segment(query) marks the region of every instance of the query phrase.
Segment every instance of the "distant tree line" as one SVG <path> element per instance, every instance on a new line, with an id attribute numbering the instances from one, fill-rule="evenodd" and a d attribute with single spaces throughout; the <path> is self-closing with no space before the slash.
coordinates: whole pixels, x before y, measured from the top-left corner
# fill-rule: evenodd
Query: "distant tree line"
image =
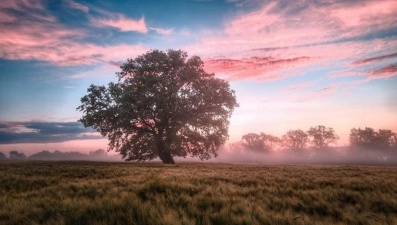
<path id="1" fill-rule="evenodd" d="M 243 135 L 239 142 L 231 144 L 233 149 L 244 150 L 244 152 L 263 153 L 286 153 L 293 156 L 305 156 L 309 152 L 321 155 L 322 153 L 331 154 L 337 152 L 333 150 L 341 149 L 336 144 L 339 137 L 335 132 L 333 128 L 318 125 L 306 131 L 300 129 L 290 130 L 280 137 L 269 134 L 261 133 L 250 133 Z M 341 147 L 349 152 L 351 156 L 362 156 L 371 153 L 376 157 L 385 156 L 391 156 L 397 159 L 397 134 L 391 130 L 383 129 L 376 130 L 372 128 L 367 127 L 363 129 L 359 128 L 351 129 L 349 137 L 349 146 Z M 6 159 L 17 160 L 25 159 L 34 160 L 116 160 L 117 155 L 111 157 L 107 155 L 107 150 L 99 149 L 86 154 L 78 152 L 63 152 L 57 151 L 51 152 L 44 150 L 28 157 L 23 153 L 16 151 L 9 151 L 9 158 L 5 154 L 0 152 L 0 160 L 8 160 Z"/>
<path id="2" fill-rule="evenodd" d="M 114 161 L 120 158 L 117 156 L 108 156 L 107 151 L 102 149 L 99 149 L 94 151 L 90 151 L 88 155 L 80 152 L 63 152 L 56 150 L 53 152 L 46 150 L 36 153 L 28 157 L 26 157 L 24 153 L 20 153 L 17 151 L 9 151 L 9 158 L 4 153 L 0 152 L 0 160 L 28 160 L 109 160 Z"/>
<path id="3" fill-rule="evenodd" d="M 318 125 L 306 131 L 300 129 L 294 130 L 290 130 L 280 137 L 278 137 L 268 134 L 262 133 L 258 134 L 254 133 L 250 133 L 243 135 L 241 140 L 239 143 L 245 150 L 264 153 L 269 153 L 275 151 L 289 151 L 298 154 L 309 148 L 317 150 L 329 150 L 333 148 L 332 144 L 335 144 L 339 137 L 335 132 L 333 128 Z M 366 127 L 365 129 L 357 128 L 351 129 L 349 140 L 349 149 L 354 150 L 360 151 L 360 150 L 389 152 L 397 154 L 397 135 L 393 131 L 385 129 L 380 129 L 377 131 L 372 128 Z"/>

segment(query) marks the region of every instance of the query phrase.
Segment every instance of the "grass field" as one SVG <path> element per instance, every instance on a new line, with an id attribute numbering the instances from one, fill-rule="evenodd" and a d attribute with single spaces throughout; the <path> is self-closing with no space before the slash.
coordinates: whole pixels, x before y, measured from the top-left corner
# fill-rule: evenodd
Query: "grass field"
<path id="1" fill-rule="evenodd" d="M 329 166 L 280 165 L 187 163 L 173 165 L 165 165 L 158 163 L 137 164 L 133 163 L 70 162 L 13 161 L 0 162 L 0 224 L 104 224 L 173 224 L 332 224 L 397 224 L 397 167 Z"/>

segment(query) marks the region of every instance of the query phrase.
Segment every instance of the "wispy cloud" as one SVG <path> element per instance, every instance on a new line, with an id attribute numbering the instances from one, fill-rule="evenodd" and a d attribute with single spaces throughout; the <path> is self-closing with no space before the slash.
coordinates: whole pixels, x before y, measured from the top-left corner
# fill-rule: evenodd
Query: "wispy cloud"
<path id="1" fill-rule="evenodd" d="M 185 29 L 184 29 L 180 31 L 179 34 L 185 36 L 190 36 L 191 35 L 189 31 Z"/>
<path id="2" fill-rule="evenodd" d="M 113 16 L 115 17 L 114 18 L 108 19 L 92 19 L 93 24 L 97 26 L 108 26 L 116 28 L 124 32 L 128 31 L 132 31 L 142 33 L 147 33 L 148 29 L 145 22 L 145 18 L 143 16 L 141 19 L 137 20 L 132 19 L 128 18 L 121 14 L 117 14 Z"/>
<path id="3" fill-rule="evenodd" d="M 288 92 L 293 91 L 301 90 L 312 86 L 315 84 L 315 81 L 308 81 L 310 82 L 305 82 L 292 85 L 285 89 L 284 91 Z"/>
<path id="4" fill-rule="evenodd" d="M 169 29 L 155 28 L 152 27 L 148 29 L 153 30 L 160 34 L 167 35 L 172 34 L 174 30 L 174 28 Z"/>
<path id="5" fill-rule="evenodd" d="M 397 63 L 393 63 L 382 67 L 381 68 L 370 71 L 369 74 L 372 76 L 383 76 L 388 77 L 393 76 L 397 76 Z"/>
<path id="6" fill-rule="evenodd" d="M 375 57 L 368 58 L 360 60 L 358 60 L 351 63 L 354 65 L 360 65 L 370 63 L 382 61 L 388 59 L 395 58 L 397 57 L 397 53 L 391 53 L 393 54 L 389 54 Z"/>
<path id="7" fill-rule="evenodd" d="M 330 97 L 336 95 L 337 91 L 337 89 L 342 85 L 339 83 L 335 83 L 325 87 L 321 88 L 312 90 L 305 92 L 298 97 L 293 97 L 292 102 L 300 102 L 313 101 L 313 100 L 325 98 Z"/>
<path id="8" fill-rule="evenodd" d="M 261 80 L 274 80 L 279 78 L 273 76 L 271 72 L 284 69 L 288 66 L 290 68 L 299 65 L 306 64 L 312 61 L 317 60 L 304 56 L 284 59 L 282 58 L 278 58 L 262 56 L 255 56 L 257 57 L 241 58 L 225 58 L 211 59 L 205 60 L 205 69 L 209 72 L 213 72 L 229 80 L 250 80 L 255 79 L 260 77 Z"/>
<path id="9" fill-rule="evenodd" d="M 85 5 L 78 3 L 72 0 L 68 0 L 66 1 L 69 5 L 69 6 L 75 9 L 77 9 L 82 11 L 86 13 L 89 13 L 89 7 Z"/>
<path id="10" fill-rule="evenodd" d="M 95 130 L 85 128 L 81 123 L 75 122 L 60 123 L 52 122 L 0 122 L 0 144 L 28 143 L 51 143 L 68 141 L 73 140 L 99 139 L 104 137 L 92 134 Z"/>

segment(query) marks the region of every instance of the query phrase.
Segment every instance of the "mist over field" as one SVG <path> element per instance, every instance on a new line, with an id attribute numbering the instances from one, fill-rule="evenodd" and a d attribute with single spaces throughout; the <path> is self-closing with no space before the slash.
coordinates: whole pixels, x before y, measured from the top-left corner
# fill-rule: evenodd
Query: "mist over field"
<path id="1" fill-rule="evenodd" d="M 217 152 L 218 156 L 205 161 L 195 158 L 187 156 L 186 158 L 180 157 L 175 158 L 176 163 L 193 162 L 224 163 L 232 163 L 241 164 L 249 163 L 275 165 L 307 164 L 320 165 L 367 165 L 390 166 L 397 166 L 397 153 L 392 151 L 360 150 L 352 150 L 346 147 L 340 147 L 321 149 L 308 149 L 300 154 L 286 151 L 282 151 L 267 153 L 263 153 L 253 152 L 246 149 L 236 149 L 232 147 L 223 147 Z M 27 156 L 21 160 L 66 161 L 64 160 L 81 161 L 93 161 L 116 162 L 120 162 L 124 161 L 119 154 L 86 154 L 76 151 L 72 152 L 52 151 L 45 150 Z M 0 154 L 0 160 L 9 160 L 8 154 L 4 154 L 3 158 Z M 157 158 L 154 162 L 161 162 Z M 14 160 L 20 160 L 21 158 L 14 158 Z"/>
<path id="2" fill-rule="evenodd" d="M 371 151 L 350 152 L 345 148 L 338 149 L 333 150 L 325 149 L 327 150 L 317 152 L 308 150 L 305 154 L 298 155 L 283 152 L 261 153 L 250 152 L 245 150 L 233 152 L 229 152 L 228 150 L 223 150 L 219 151 L 219 156 L 208 161 L 215 162 L 247 163 L 281 164 L 313 164 L 336 165 L 397 165 L 397 154 L 378 153 Z M 189 159 L 185 160 L 189 162 Z"/>

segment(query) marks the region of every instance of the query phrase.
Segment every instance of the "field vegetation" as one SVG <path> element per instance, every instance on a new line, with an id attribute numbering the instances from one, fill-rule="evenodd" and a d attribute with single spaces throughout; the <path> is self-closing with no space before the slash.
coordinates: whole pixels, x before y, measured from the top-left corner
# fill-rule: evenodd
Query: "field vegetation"
<path id="1" fill-rule="evenodd" d="M 71 162 L 19 161 L 0 161 L 0 224 L 72 224 L 76 225 L 95 224 L 171 224 L 330 224 L 397 224 L 397 167 L 337 166 L 285 165 L 200 163 L 182 163 L 175 165 L 164 165 L 159 163 L 91 162 L 69 161 Z"/>

